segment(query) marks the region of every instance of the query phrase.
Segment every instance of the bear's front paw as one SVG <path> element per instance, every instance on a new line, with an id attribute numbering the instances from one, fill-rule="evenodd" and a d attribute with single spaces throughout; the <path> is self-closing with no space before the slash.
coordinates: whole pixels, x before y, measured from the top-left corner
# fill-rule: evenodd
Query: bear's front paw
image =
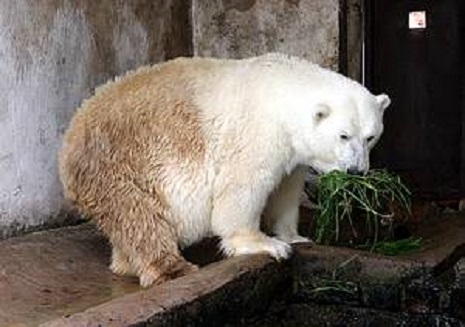
<path id="1" fill-rule="evenodd" d="M 251 254 L 262 253 L 264 252 L 269 254 L 277 260 L 285 259 L 289 257 L 292 251 L 292 249 L 290 245 L 278 239 L 269 237 L 263 234 L 251 234 L 247 235 L 239 235 L 223 241 L 223 248 L 225 253 L 230 256 L 235 256 Z"/>

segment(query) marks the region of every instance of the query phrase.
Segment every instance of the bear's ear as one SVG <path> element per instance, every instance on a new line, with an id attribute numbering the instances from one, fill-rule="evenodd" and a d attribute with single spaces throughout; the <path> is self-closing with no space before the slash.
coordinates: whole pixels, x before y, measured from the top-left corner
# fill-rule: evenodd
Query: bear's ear
<path id="1" fill-rule="evenodd" d="M 318 104 L 316 107 L 316 109 L 314 115 L 314 122 L 317 123 L 321 122 L 323 120 L 328 117 L 331 112 L 331 110 L 329 106 L 324 104 Z"/>
<path id="2" fill-rule="evenodd" d="M 380 106 L 380 109 L 383 111 L 390 105 L 391 101 L 388 95 L 384 94 L 379 94 L 381 95 L 377 95 L 376 98 L 377 101 Z"/>

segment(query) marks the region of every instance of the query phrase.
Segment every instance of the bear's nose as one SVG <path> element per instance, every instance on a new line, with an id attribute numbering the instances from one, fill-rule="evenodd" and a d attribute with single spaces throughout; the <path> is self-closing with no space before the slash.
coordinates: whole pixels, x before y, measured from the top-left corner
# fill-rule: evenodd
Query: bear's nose
<path id="1" fill-rule="evenodd" d="M 356 175 L 363 175 L 364 173 L 364 171 L 359 169 L 358 167 L 352 166 L 353 167 L 349 167 L 347 171 L 349 174 Z"/>

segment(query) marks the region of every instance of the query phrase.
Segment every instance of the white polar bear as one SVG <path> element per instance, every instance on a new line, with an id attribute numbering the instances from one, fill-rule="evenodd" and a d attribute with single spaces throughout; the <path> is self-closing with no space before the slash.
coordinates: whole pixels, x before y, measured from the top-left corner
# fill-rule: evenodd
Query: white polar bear
<path id="1" fill-rule="evenodd" d="M 81 211 L 92 218 L 108 237 L 113 247 L 112 270 L 120 274 L 136 274 L 144 287 L 197 269 L 182 258 L 178 249 L 211 235 L 219 235 L 224 253 L 233 256 L 262 252 L 268 253 L 277 259 L 286 258 L 290 252 L 290 243 L 308 241 L 297 233 L 299 197 L 303 186 L 307 165 L 322 173 L 335 169 L 356 173 L 368 171 L 369 165 L 369 152 L 383 131 L 383 111 L 391 103 L 387 95 L 374 96 L 363 86 L 347 78 L 298 58 L 282 54 L 269 54 L 242 60 L 183 58 L 150 67 L 144 67 L 102 87 L 77 112 L 67 132 L 60 156 L 60 172 L 67 196 L 73 200 Z M 260 231 L 262 212 L 265 232 Z"/>

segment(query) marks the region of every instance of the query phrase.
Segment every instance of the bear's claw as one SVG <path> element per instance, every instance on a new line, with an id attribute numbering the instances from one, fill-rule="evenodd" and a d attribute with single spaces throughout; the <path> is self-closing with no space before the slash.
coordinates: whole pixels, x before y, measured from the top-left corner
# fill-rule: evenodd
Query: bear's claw
<path id="1" fill-rule="evenodd" d="M 246 255 L 266 252 L 277 260 L 287 259 L 290 255 L 292 251 L 291 246 L 285 242 L 276 238 L 269 237 L 261 234 L 253 235 L 240 237 L 236 237 L 226 241 L 223 241 L 223 248 L 226 254 L 232 256 Z"/>

